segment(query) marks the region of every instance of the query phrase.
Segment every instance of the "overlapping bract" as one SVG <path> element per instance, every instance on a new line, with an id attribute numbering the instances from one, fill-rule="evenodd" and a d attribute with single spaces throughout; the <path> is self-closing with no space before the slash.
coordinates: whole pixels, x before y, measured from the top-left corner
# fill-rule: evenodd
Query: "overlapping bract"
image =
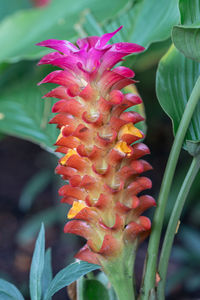
<path id="1" fill-rule="evenodd" d="M 149 153 L 148 147 L 142 143 L 134 143 L 144 136 L 142 132 L 133 125 L 143 119 L 137 112 L 127 112 L 126 109 L 142 102 L 137 94 L 123 94 L 121 89 L 133 83 L 134 72 L 128 68 L 121 66 L 112 68 L 127 55 L 145 50 L 141 46 L 129 43 L 106 44 L 122 27 L 113 32 L 99 37 L 95 36 L 77 40 L 77 47 L 66 40 L 48 40 L 37 44 L 57 50 L 55 52 L 45 55 L 38 64 L 49 64 L 57 66 L 62 69 L 52 72 L 39 83 L 55 83 L 59 85 L 43 97 L 54 97 L 60 99 L 53 107 L 53 112 L 58 114 L 49 122 L 57 124 L 60 129 L 60 134 L 56 142 L 57 151 L 63 154 L 56 169 L 57 173 L 70 182 L 59 189 L 59 194 L 63 197 L 61 201 L 73 205 L 68 214 L 68 218 L 73 220 L 67 223 L 64 230 L 84 237 L 88 242 L 75 257 L 80 259 L 97 264 L 101 263 L 101 259 L 110 259 L 119 255 L 126 245 L 143 239 L 149 232 L 151 226 L 148 218 L 140 215 L 147 209 L 155 204 L 154 198 L 147 195 L 137 196 L 143 190 L 151 188 L 151 182 L 147 177 L 138 176 L 144 172 L 150 170 L 151 166 L 140 158 Z"/>

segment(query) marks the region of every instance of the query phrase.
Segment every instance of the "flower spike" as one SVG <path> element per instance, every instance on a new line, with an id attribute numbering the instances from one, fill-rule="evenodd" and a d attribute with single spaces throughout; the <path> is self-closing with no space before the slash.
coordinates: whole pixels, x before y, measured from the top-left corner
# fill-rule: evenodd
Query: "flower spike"
<path id="1" fill-rule="evenodd" d="M 139 177 L 142 173 L 151 169 L 150 165 L 140 158 L 149 153 L 149 148 L 140 141 L 145 135 L 134 125 L 144 119 L 138 113 L 125 111 L 130 107 L 143 102 L 136 92 L 124 94 L 121 89 L 133 83 L 134 72 L 128 68 L 123 66 L 113 67 L 127 55 L 143 51 L 144 47 L 131 43 L 124 43 L 108 44 L 108 42 L 122 27 L 113 32 L 104 34 L 100 37 L 95 36 L 79 39 L 76 46 L 66 40 L 49 40 L 38 43 L 38 46 L 48 47 L 58 51 L 45 55 L 38 64 L 50 64 L 62 68 L 47 75 L 39 84 L 51 82 L 59 85 L 43 97 L 54 97 L 58 99 L 52 109 L 56 116 L 49 122 L 57 125 L 60 130 L 56 143 L 57 151 L 63 154 L 55 171 L 65 180 L 69 180 L 69 184 L 60 188 L 59 193 L 62 197 L 62 201 L 73 205 L 68 213 L 68 222 L 63 231 L 83 236 L 87 240 L 87 244 L 80 250 L 76 257 L 86 261 L 101 264 L 106 270 L 106 264 L 119 259 L 128 248 L 135 246 L 149 234 L 151 225 L 149 219 L 140 215 L 147 209 L 155 205 L 154 199 L 147 195 L 138 196 L 138 194 L 151 187 L 151 181 L 145 177 Z"/>

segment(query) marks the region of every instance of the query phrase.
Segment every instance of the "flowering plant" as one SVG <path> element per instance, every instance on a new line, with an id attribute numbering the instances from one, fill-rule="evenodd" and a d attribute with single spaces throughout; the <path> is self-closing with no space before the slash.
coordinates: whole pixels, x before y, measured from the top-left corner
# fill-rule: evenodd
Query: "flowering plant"
<path id="1" fill-rule="evenodd" d="M 133 299 L 132 288 L 132 273 L 134 257 L 133 253 L 136 249 L 139 242 L 149 234 L 151 225 L 149 218 L 140 215 L 148 208 L 155 205 L 154 199 L 147 195 L 137 196 L 143 190 L 151 188 L 151 182 L 148 178 L 138 176 L 142 173 L 151 169 L 150 164 L 140 158 L 149 153 L 149 149 L 142 143 L 135 143 L 144 137 L 143 133 L 134 125 L 144 119 L 137 112 L 125 111 L 134 105 L 141 103 L 141 99 L 137 94 L 129 93 L 123 94 L 121 89 L 133 83 L 134 72 L 128 68 L 123 66 L 113 67 L 118 63 L 128 54 L 143 51 L 143 47 L 130 43 L 116 43 L 111 45 L 107 43 L 122 27 L 113 32 L 105 34 L 100 37 L 94 36 L 77 40 L 77 47 L 68 41 L 52 40 L 47 40 L 38 44 L 59 51 L 45 55 L 38 64 L 52 64 L 64 70 L 54 71 L 48 75 L 39 83 L 55 83 L 60 85 L 44 96 L 61 99 L 53 105 L 53 112 L 57 114 L 49 123 L 56 123 L 60 131 L 56 144 L 58 152 L 65 154 L 60 159 L 56 172 L 61 175 L 64 180 L 69 180 L 69 184 L 60 188 L 59 193 L 62 197 L 62 202 L 72 205 L 68 213 L 68 219 L 74 219 L 66 224 L 64 231 L 80 235 L 87 239 L 87 243 L 75 257 L 90 263 L 100 264 L 112 283 L 120 299 Z"/>
<path id="2" fill-rule="evenodd" d="M 24 241 L 27 237 L 31 240 L 41 220 L 48 227 L 57 222 L 64 224 L 63 216 L 68 219 L 63 232 L 84 237 L 85 243 L 75 256 L 76 261 L 62 270 L 53 278 L 51 267 L 51 250 L 45 251 L 44 225 L 42 225 L 34 250 L 30 271 L 30 300 L 49 300 L 60 289 L 68 285 L 69 300 L 135 300 L 165 300 L 166 280 L 173 281 L 173 276 L 167 279 L 168 264 L 174 238 L 177 233 L 179 238 L 187 232 L 186 246 L 191 243 L 192 258 L 178 247 L 174 247 L 177 258 L 184 259 L 196 270 L 198 262 L 193 263 L 198 238 L 191 235 L 187 228 L 179 230 L 181 214 L 193 182 L 198 176 L 200 165 L 200 128 L 199 124 L 200 70 L 199 66 L 200 54 L 197 42 L 200 34 L 198 9 L 199 1 L 183 0 L 168 0 L 119 1 L 115 3 L 93 0 L 88 0 L 87 5 L 80 0 L 67 4 L 66 0 L 34 1 L 36 8 L 30 8 L 13 15 L 0 24 L 0 38 L 4 46 L 0 54 L 0 71 L 4 76 L 0 101 L 0 132 L 29 139 L 55 155 L 57 167 L 55 171 L 62 179 L 62 186 L 57 190 L 62 202 L 61 206 L 53 206 L 33 217 L 17 237 L 19 246 L 27 251 Z M 143 101 L 148 98 L 154 67 L 163 54 L 156 73 L 156 92 L 160 105 L 172 120 L 174 138 L 161 185 L 158 168 L 160 151 L 167 147 L 166 139 L 156 133 L 164 129 L 157 126 L 155 103 L 151 101 L 152 93 L 145 105 L 149 122 L 148 134 L 158 141 L 155 148 L 146 134 L 147 127 Z M 20 217 L 32 207 L 34 198 L 52 181 L 52 170 L 47 169 L 35 176 L 23 191 L 19 206 Z M 24 300 L 23 296 L 15 286 L 0 278 L 0 299 Z M 180 177 L 176 169 L 182 147 L 186 152 L 184 157 L 192 156 L 192 162 L 186 174 L 186 167 Z M 197 283 L 198 277 L 191 276 L 191 269 L 181 273 L 181 278 L 187 281 L 183 291 L 189 291 L 193 277 Z M 153 169 L 147 160 L 153 161 L 156 170 L 147 175 L 156 174 L 151 194 L 155 195 L 156 200 L 145 191 L 152 188 L 152 182 L 144 173 Z M 15 265 L 22 270 L 27 268 L 28 258 L 17 253 Z M 39 59 L 40 68 L 35 68 L 36 62 L 19 62 L 21 59 Z M 64 248 L 70 247 L 70 235 L 62 240 L 68 241 Z M 139 258 L 142 248 L 145 255 L 145 263 Z M 15 155 L 9 155 L 9 161 L 12 166 Z M 144 272 L 138 281 L 138 268 Z M 191 217 L 198 216 L 198 205 Z M 152 148 L 152 155 L 145 157 L 150 151 L 146 143 Z M 149 85 L 144 85 L 147 72 Z M 28 166 L 31 171 L 31 158 L 28 158 Z M 41 87 L 35 87 L 40 78 Z M 156 193 L 156 181 L 160 187 Z M 44 164 L 44 159 L 39 159 L 40 164 Z M 52 160 L 48 159 L 48 169 Z M 165 224 L 166 232 L 161 230 Z M 134 269 L 135 259 L 138 264 Z M 91 10 L 85 9 L 88 4 Z M 186 163 L 181 156 L 180 161 Z M 41 80 L 44 72 L 46 77 Z"/>

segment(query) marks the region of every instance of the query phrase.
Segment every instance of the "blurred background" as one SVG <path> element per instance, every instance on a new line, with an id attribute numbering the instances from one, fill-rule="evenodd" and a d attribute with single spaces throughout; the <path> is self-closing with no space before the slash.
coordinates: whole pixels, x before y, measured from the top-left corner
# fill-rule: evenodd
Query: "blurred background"
<path id="1" fill-rule="evenodd" d="M 151 154 L 146 158 L 152 165 L 154 169 L 147 175 L 153 180 L 153 187 L 150 193 L 156 200 L 173 138 L 172 125 L 170 120 L 163 111 L 158 102 L 155 92 L 156 72 L 159 61 L 171 45 L 170 35 L 171 27 L 178 22 L 178 14 L 172 0 L 168 5 L 170 17 L 164 17 L 167 3 L 153 0 L 147 4 L 145 10 L 141 4 L 148 1 L 132 1 L 120 0 L 110 3 L 106 1 L 78 0 L 73 1 L 63 0 L 17 0 L 0 0 L 0 43 L 1 47 L 0 56 L 0 199 L 0 277 L 8 280 L 16 285 L 28 300 L 28 275 L 35 241 L 41 222 L 44 222 L 46 231 L 46 246 L 52 248 L 54 274 L 73 260 L 73 256 L 84 242 L 81 238 L 63 233 L 63 229 L 66 219 L 68 206 L 60 203 L 57 191 L 62 184 L 58 175 L 53 174 L 57 163 L 57 159 L 52 146 L 56 139 L 57 131 L 54 125 L 47 125 L 51 115 L 51 108 L 53 100 L 44 100 L 40 98 L 51 88 L 51 84 L 37 88 L 36 84 L 54 68 L 47 66 L 36 67 L 37 62 L 42 55 L 46 54 L 48 50 L 33 46 L 39 41 L 50 38 L 65 39 L 73 42 L 79 37 L 87 35 L 97 35 L 114 30 L 124 24 L 123 29 L 113 41 L 126 41 L 139 43 L 148 49 L 145 53 L 135 56 L 130 56 L 124 63 L 136 72 L 137 88 L 144 102 L 146 117 L 147 134 L 145 142 L 151 150 Z M 199 185 L 200 175 L 199 173 L 190 193 L 181 218 L 180 228 L 175 240 L 169 267 L 169 273 L 167 287 L 167 299 L 200 299 L 200 201 Z M 166 214 L 165 226 L 170 215 L 174 200 L 180 188 L 182 180 L 191 160 L 190 156 L 183 149 L 168 203 Z M 147 240 L 139 249 L 136 264 L 136 281 L 139 285 L 147 244 Z M 57 300 L 68 299 L 66 291 L 62 290 L 55 295 L 53 299 Z M 155 15 L 148 14 L 154 6 Z M 157 14 L 161 20 L 155 20 Z M 154 26 L 159 22 L 159 28 Z M 153 215 L 153 209 L 148 215 Z"/>

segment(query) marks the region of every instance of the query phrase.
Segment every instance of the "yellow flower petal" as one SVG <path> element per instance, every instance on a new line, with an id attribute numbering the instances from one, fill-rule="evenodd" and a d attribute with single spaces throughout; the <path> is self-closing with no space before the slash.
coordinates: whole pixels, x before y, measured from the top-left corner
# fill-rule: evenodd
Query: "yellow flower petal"
<path id="1" fill-rule="evenodd" d="M 142 138 L 142 134 L 139 129 L 138 129 L 131 123 L 127 123 L 129 124 L 124 124 L 126 125 L 122 126 L 119 132 L 119 137 L 120 139 L 123 135 L 127 134 L 130 134 L 140 138 Z"/>
<path id="2" fill-rule="evenodd" d="M 70 157 L 73 155 L 78 155 L 76 151 L 77 150 L 71 149 L 70 150 L 69 149 L 67 153 L 62 159 L 61 157 L 60 163 L 61 165 L 65 165 L 67 161 L 69 158 Z"/>
<path id="3" fill-rule="evenodd" d="M 117 143 L 114 148 L 115 149 L 120 152 L 124 154 L 129 154 L 131 152 L 131 148 L 128 146 L 126 142 L 122 141 L 121 141 Z"/>
<path id="4" fill-rule="evenodd" d="M 70 219 L 74 218 L 83 208 L 87 207 L 84 202 L 76 201 L 75 202 L 74 200 L 73 205 L 69 211 L 67 217 Z"/>
<path id="5" fill-rule="evenodd" d="M 57 141 L 63 137 L 62 131 L 65 126 L 62 126 L 60 130 L 60 132 L 56 141 L 57 142 L 59 142 Z"/>

